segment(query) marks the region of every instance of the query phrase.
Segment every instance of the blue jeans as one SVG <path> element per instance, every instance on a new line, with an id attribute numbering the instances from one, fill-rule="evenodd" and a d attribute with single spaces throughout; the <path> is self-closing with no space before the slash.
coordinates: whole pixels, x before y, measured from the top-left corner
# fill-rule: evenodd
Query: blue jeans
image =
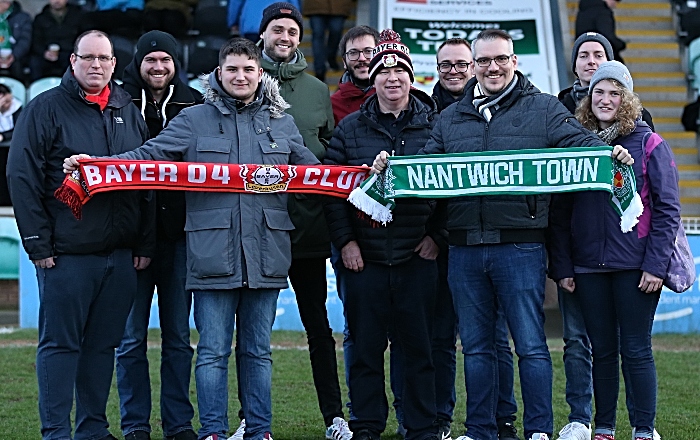
<path id="1" fill-rule="evenodd" d="M 109 435 L 106 408 L 114 366 L 114 351 L 120 342 L 136 288 L 136 275 L 130 249 L 118 249 L 106 255 L 61 255 L 55 258 L 55 266 L 49 269 L 37 268 L 40 304 L 39 317 L 39 339 L 36 362 L 40 413 L 42 439 L 63 439 L 94 440 Z M 71 437 L 71 412 L 75 396 L 76 419 L 75 436 Z"/>
<path id="2" fill-rule="evenodd" d="M 558 294 L 559 306 L 562 317 L 563 327 L 564 352 L 563 356 L 566 380 L 566 400 L 570 407 L 569 422 L 577 422 L 590 426 L 592 415 L 592 403 L 593 393 L 591 349 L 578 294 L 568 292 L 558 287 Z"/>
<path id="3" fill-rule="evenodd" d="M 616 424 L 616 412 L 619 387 L 619 365 L 621 357 L 626 388 L 629 389 L 628 398 L 634 404 L 634 411 L 630 413 L 630 423 L 637 431 L 636 436 L 651 436 L 653 431 L 656 408 L 657 378 L 651 343 L 651 333 L 654 316 L 661 292 L 650 294 L 642 293 L 637 287 L 642 274 L 639 269 L 613 272 L 576 275 L 576 295 L 579 296 L 586 325 L 591 342 L 593 357 L 593 385 L 596 411 L 595 416 L 596 433 L 614 432 Z"/>
<path id="4" fill-rule="evenodd" d="M 240 362 L 238 366 L 241 402 L 246 424 L 245 439 L 262 440 L 265 434 L 271 431 L 272 412 L 271 393 L 272 361 L 270 343 L 270 336 L 275 317 L 279 289 L 255 289 L 241 288 L 228 290 L 207 290 L 194 292 L 194 316 L 196 327 L 200 334 L 197 350 L 195 373 L 201 428 L 199 432 L 200 439 L 212 434 L 218 434 L 220 438 L 226 438 L 226 433 L 229 429 L 228 418 L 228 361 L 230 356 L 234 327 L 237 318 L 237 346 Z"/>
<path id="5" fill-rule="evenodd" d="M 314 59 L 314 72 L 316 76 L 325 76 L 326 70 L 326 61 L 335 61 L 339 43 L 343 33 L 343 27 L 346 16 L 336 15 L 310 15 L 309 20 L 312 31 L 312 48 Z M 328 31 L 328 36 L 326 39 L 326 31 Z"/>
<path id="6" fill-rule="evenodd" d="M 168 385 L 161 387 L 160 408 L 164 434 L 169 437 L 186 430 L 193 430 L 191 422 L 194 415 L 194 410 L 189 398 L 189 388 L 193 350 L 190 345 L 189 315 L 191 303 L 191 292 L 185 290 L 186 268 L 186 246 L 184 237 L 177 241 L 162 241 L 158 243 L 155 257 L 148 268 L 137 273 L 137 293 L 127 323 L 122 341 L 116 353 L 117 386 L 121 405 L 121 427 L 124 435 L 139 430 L 150 432 L 151 391 L 147 355 L 148 326 L 154 289 L 158 288 L 157 294 L 162 342 L 160 375 L 162 384 Z"/>
<path id="7" fill-rule="evenodd" d="M 473 440 L 489 440 L 497 437 L 496 415 L 499 389 L 498 358 L 496 345 L 498 306 L 502 307 L 518 356 L 520 379 L 524 408 L 523 422 L 526 439 L 534 433 L 545 433 L 551 436 L 553 429 L 552 394 L 552 366 L 544 332 L 544 312 L 543 308 L 546 271 L 545 267 L 546 259 L 544 245 L 540 243 L 500 244 L 450 247 L 448 278 L 453 297 L 463 347 L 465 379 L 467 394 L 467 420 L 465 424 Z"/>

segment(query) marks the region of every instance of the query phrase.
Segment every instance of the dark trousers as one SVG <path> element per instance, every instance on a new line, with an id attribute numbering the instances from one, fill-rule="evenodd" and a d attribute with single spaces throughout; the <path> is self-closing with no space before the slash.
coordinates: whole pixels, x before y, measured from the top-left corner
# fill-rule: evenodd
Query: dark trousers
<path id="1" fill-rule="evenodd" d="M 335 347 L 335 343 L 327 316 L 326 301 L 327 297 L 326 274 L 326 260 L 322 258 L 312 258 L 308 259 L 293 259 L 289 272 L 289 277 L 296 296 L 300 317 L 307 334 L 313 379 L 321 412 L 326 426 L 331 425 L 335 417 L 343 417 L 341 394 L 337 371 L 337 361 Z"/>
<path id="2" fill-rule="evenodd" d="M 427 438 L 436 432 L 435 373 L 431 355 L 432 324 L 437 283 L 437 266 L 435 261 L 423 259 L 416 255 L 408 262 L 393 266 L 387 266 L 366 262 L 363 271 L 357 273 L 348 271 L 344 276 L 345 288 L 345 312 L 354 348 L 349 367 L 350 392 L 355 420 L 349 421 L 352 432 L 367 430 L 377 435 L 385 430 L 388 407 L 384 381 L 384 353 L 387 347 L 387 333 L 391 325 L 394 338 L 401 347 L 401 363 L 403 367 L 403 390 L 402 403 L 408 440 Z"/>
<path id="3" fill-rule="evenodd" d="M 621 359 L 628 399 L 633 403 L 634 411 L 630 412 L 630 425 L 637 429 L 637 434 L 649 434 L 653 432 L 656 412 L 657 378 L 651 343 L 652 324 L 660 296 L 660 291 L 650 294 L 644 293 L 637 288 L 642 275 L 640 269 L 591 274 L 577 274 L 575 295 L 579 295 L 581 308 L 592 347 L 593 359 L 593 383 L 595 406 L 595 430 L 614 430 L 616 423 L 616 412 L 619 388 L 619 372 Z"/>
<path id="4" fill-rule="evenodd" d="M 40 301 L 39 320 L 39 337 L 36 366 L 39 395 L 39 413 L 43 439 L 92 439 L 106 437 L 109 433 L 105 411 L 114 369 L 114 353 L 121 340 L 136 288 L 136 274 L 130 249 L 120 249 L 106 255 L 62 255 L 56 258 L 56 265 L 49 269 L 37 268 Z M 71 412 L 75 396 L 76 418 L 75 435 L 71 437 Z"/>

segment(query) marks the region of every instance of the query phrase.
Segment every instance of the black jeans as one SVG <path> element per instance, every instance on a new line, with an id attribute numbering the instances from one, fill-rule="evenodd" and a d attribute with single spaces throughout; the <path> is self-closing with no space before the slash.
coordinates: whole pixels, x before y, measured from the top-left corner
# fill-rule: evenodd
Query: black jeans
<path id="1" fill-rule="evenodd" d="M 348 272 L 345 276 L 345 312 L 354 349 L 348 368 L 353 412 L 356 419 L 350 421 L 351 431 L 368 430 L 376 435 L 384 431 L 388 407 L 384 381 L 384 353 L 387 347 L 387 333 L 391 324 L 395 340 L 401 347 L 401 363 L 403 367 L 403 392 L 402 401 L 408 440 L 421 439 L 436 434 L 435 371 L 431 356 L 432 325 L 437 284 L 437 266 L 435 261 L 423 259 L 416 255 L 406 263 L 393 266 L 388 266 L 367 262 L 362 272 Z"/>
<path id="2" fill-rule="evenodd" d="M 307 334 L 313 378 L 320 409 L 326 426 L 331 425 L 335 417 L 343 417 L 341 394 L 337 371 L 337 361 L 335 347 L 335 343 L 327 316 L 326 301 L 327 297 L 326 274 L 326 258 L 311 258 L 309 259 L 293 259 L 289 272 L 289 277 L 296 296 L 300 317 Z"/>

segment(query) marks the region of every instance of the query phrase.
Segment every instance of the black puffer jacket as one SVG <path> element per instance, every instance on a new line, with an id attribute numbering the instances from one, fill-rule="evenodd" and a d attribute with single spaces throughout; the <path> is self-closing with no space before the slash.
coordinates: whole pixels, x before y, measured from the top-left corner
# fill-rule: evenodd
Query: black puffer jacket
<path id="1" fill-rule="evenodd" d="M 140 111 L 148 127 L 150 138 L 156 137 L 179 112 L 185 108 L 204 102 L 202 94 L 198 91 L 190 87 L 179 79 L 179 63 L 175 60 L 175 74 L 166 91 L 162 103 L 158 104 L 154 101 L 146 83 L 141 77 L 136 54 L 130 63 L 125 67 L 123 79 L 123 87 L 131 96 L 134 103 Z M 157 230 L 157 236 L 159 240 L 174 241 L 185 237 L 185 191 L 155 191 L 157 208 L 156 212 Z"/>
<path id="2" fill-rule="evenodd" d="M 554 96 L 542 93 L 517 70 L 518 82 L 514 90 L 504 100 L 488 123 L 472 104 L 476 79 L 472 79 L 466 86 L 464 98 L 457 103 L 448 107 L 442 112 L 428 143 L 421 153 L 432 154 L 535 149 L 554 147 L 594 146 L 605 145 L 598 137 L 582 127 L 564 106 Z M 543 242 L 548 220 L 549 194 L 534 195 L 514 195 L 472 196 L 451 198 L 448 203 L 447 226 L 450 244 L 459 245 L 488 244 L 514 242 Z"/>
<path id="3" fill-rule="evenodd" d="M 327 198 L 325 206 L 326 217 L 332 242 L 340 250 L 350 241 L 357 241 L 364 260 L 379 264 L 394 265 L 408 261 L 414 254 L 414 249 L 427 234 L 442 248 L 446 243 L 445 230 L 439 219 L 434 218 L 436 201 L 416 198 L 398 199 L 393 214 L 393 221 L 384 226 L 373 221 L 343 199 Z M 394 139 L 378 120 L 379 107 L 376 95 L 371 96 L 359 110 L 345 117 L 336 129 L 323 162 L 329 165 L 356 165 L 371 164 L 377 154 L 383 150 L 399 155 L 413 155 L 426 145 L 437 117 L 435 104 L 427 94 L 417 90 L 411 90 L 410 107 L 411 119 Z"/>
<path id="4" fill-rule="evenodd" d="M 131 102 L 130 96 L 114 82 L 109 82 L 110 94 L 107 106 L 102 112 L 98 105 L 87 101 L 71 70 L 67 69 L 59 86 L 45 92 L 31 100 L 18 119 L 9 154 L 7 175 L 16 218 L 25 249 L 32 261 L 62 254 L 92 254 L 109 252 L 118 248 L 132 248 L 137 256 L 152 257 L 155 245 L 153 205 L 150 191 L 113 191 L 95 195 L 82 209 L 82 220 L 76 220 L 68 206 L 58 201 L 53 195 L 65 178 L 62 168 L 64 158 L 81 153 L 97 156 L 108 156 L 133 150 L 147 140 L 147 128 L 136 107 Z"/>
<path id="5" fill-rule="evenodd" d="M 586 32 L 595 32 L 599 33 L 609 40 L 612 46 L 614 59 L 618 61 L 623 62 L 620 52 L 626 48 L 626 43 L 621 39 L 616 36 L 616 28 L 614 14 L 612 10 L 608 7 L 604 0 L 581 0 L 579 4 L 579 10 L 576 18 L 575 27 L 575 35 L 578 36 Z"/>

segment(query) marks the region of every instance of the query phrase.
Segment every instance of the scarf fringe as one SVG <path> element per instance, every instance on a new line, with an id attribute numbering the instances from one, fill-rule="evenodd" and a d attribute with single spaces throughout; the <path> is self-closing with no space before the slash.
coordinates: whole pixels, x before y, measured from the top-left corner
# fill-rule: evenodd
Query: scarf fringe
<path id="1" fill-rule="evenodd" d="M 347 200 L 354 205 L 358 209 L 368 215 L 374 220 L 385 226 L 394 219 L 389 205 L 383 205 L 371 197 L 360 187 L 353 190 Z"/>
<path id="2" fill-rule="evenodd" d="M 80 196 L 72 186 L 68 185 L 64 182 L 54 193 L 55 198 L 59 201 L 67 205 L 71 210 L 76 219 L 81 220 L 82 218 L 82 200 Z"/>
<path id="3" fill-rule="evenodd" d="M 642 214 L 644 209 L 642 201 L 640 196 L 635 190 L 634 196 L 630 204 L 626 210 L 622 213 L 620 226 L 623 233 L 629 232 L 639 223 L 639 218 Z"/>

